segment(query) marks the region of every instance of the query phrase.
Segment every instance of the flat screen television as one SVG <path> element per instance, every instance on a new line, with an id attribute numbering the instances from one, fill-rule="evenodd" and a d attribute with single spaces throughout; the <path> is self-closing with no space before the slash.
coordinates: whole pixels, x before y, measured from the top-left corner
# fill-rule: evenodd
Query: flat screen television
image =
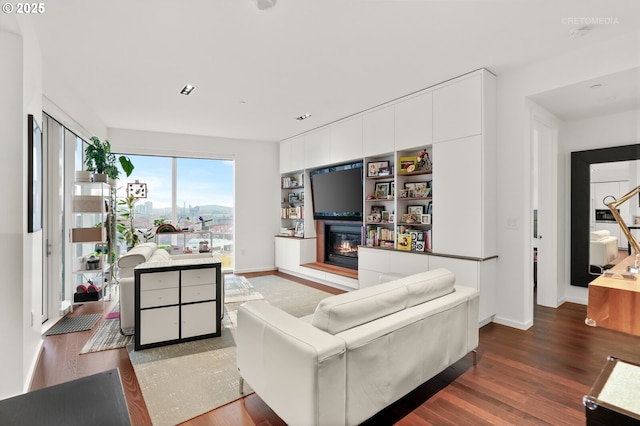
<path id="1" fill-rule="evenodd" d="M 311 187 L 314 219 L 332 219 L 361 221 L 363 214 L 363 162 L 356 162 L 347 164 L 329 167 L 310 172 Z"/>

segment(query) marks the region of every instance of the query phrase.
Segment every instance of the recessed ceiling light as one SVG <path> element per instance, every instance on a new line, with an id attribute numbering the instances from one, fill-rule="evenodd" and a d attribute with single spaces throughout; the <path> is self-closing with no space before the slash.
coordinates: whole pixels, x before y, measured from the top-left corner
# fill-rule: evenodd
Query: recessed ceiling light
<path id="1" fill-rule="evenodd" d="M 195 86 L 188 84 L 183 87 L 183 89 L 179 92 L 184 95 L 189 95 L 195 88 Z"/>
<path id="2" fill-rule="evenodd" d="M 304 120 L 310 117 L 312 115 L 307 113 L 308 114 L 304 114 L 296 118 L 296 119 L 302 121 L 300 120 Z"/>

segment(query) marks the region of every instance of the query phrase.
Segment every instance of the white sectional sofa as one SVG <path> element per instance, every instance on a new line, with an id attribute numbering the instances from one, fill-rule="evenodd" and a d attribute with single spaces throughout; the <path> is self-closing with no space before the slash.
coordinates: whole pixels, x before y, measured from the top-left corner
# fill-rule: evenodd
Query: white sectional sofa
<path id="1" fill-rule="evenodd" d="M 164 262 L 183 258 L 212 257 L 211 253 L 176 255 L 170 255 L 165 249 L 158 249 L 156 244 L 152 242 L 138 244 L 125 254 L 119 257 L 117 262 L 118 268 L 118 279 L 120 287 L 119 293 L 120 307 L 120 323 L 121 329 L 131 333 L 135 327 L 135 287 L 134 268 L 141 263 L 150 262 Z"/>
<path id="2" fill-rule="evenodd" d="M 590 265 L 596 266 L 601 268 L 612 263 L 618 256 L 618 238 L 611 235 L 610 231 L 606 230 L 590 231 L 590 244 L 589 259 Z"/>
<path id="3" fill-rule="evenodd" d="M 455 275 L 446 269 L 437 269 L 327 298 L 320 303 L 311 317 L 296 318 L 264 301 L 250 301 L 239 307 L 237 323 L 237 365 L 241 376 L 250 386 L 288 425 L 358 425 L 476 349 L 478 345 L 478 292 L 470 287 L 455 285 Z"/>

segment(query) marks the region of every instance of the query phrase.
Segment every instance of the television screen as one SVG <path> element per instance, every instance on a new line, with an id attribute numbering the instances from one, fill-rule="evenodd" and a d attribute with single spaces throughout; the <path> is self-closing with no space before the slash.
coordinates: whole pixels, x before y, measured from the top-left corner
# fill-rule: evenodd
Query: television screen
<path id="1" fill-rule="evenodd" d="M 363 162 L 349 164 L 325 168 L 310 172 L 314 219 L 324 219 L 361 220 L 363 212 Z"/>

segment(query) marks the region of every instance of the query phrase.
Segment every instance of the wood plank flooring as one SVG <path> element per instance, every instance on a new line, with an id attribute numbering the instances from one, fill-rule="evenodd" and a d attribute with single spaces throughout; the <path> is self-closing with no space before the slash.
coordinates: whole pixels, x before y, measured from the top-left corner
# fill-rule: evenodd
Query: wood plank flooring
<path id="1" fill-rule="evenodd" d="M 640 364 L 640 338 L 607 329 L 587 327 L 584 323 L 586 306 L 566 303 L 557 309 L 535 306 L 535 326 L 525 332 L 491 323 L 481 329 L 477 365 L 473 366 L 470 354 L 399 401 L 393 404 L 366 422 L 367 426 L 396 424 L 405 426 L 428 425 L 585 425 L 582 396 L 589 392 L 609 355 Z M 149 416 L 132 367 L 125 349 L 77 355 L 90 335 L 91 331 L 44 337 L 44 345 L 31 388 L 33 390 L 113 368 L 120 369 L 133 425 L 150 425 Z M 194 426 L 217 425 L 275 426 L 285 424 L 257 395 L 253 394 L 183 423 Z M 103 311 L 102 304 L 82 305 L 73 315 L 77 315 Z M 279 273 L 275 274 L 319 288 L 323 286 Z M 245 274 L 249 277 L 265 274 Z M 340 291 L 328 288 L 333 294 Z M 111 310 L 108 305 L 103 312 Z"/>

